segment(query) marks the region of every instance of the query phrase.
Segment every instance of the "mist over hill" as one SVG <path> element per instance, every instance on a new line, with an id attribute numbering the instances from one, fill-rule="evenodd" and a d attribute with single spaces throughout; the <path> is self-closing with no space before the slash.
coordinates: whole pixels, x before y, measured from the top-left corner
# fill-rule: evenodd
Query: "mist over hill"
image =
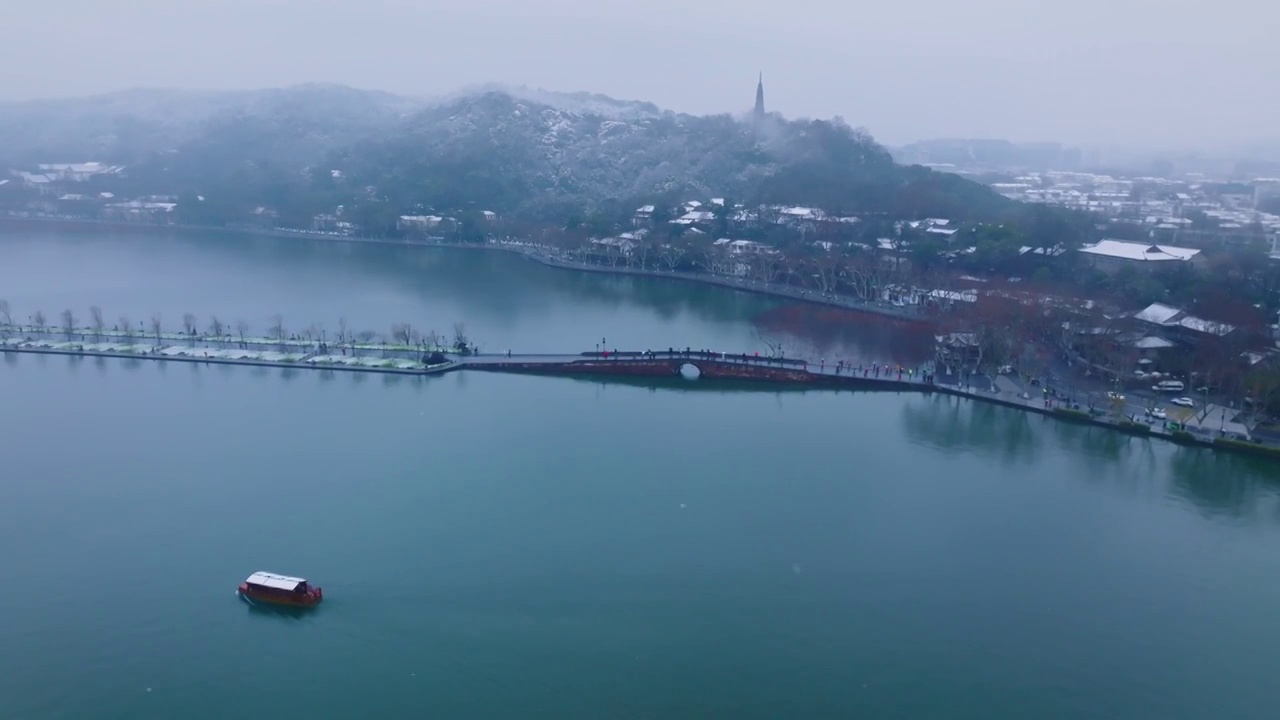
<path id="1" fill-rule="evenodd" d="M 650 103 L 618 100 L 606 96 L 490 85 L 439 98 L 412 98 L 336 85 L 309 84 L 270 90 L 214 92 L 145 89 L 88 98 L 0 104 L 0 131 L 8 140 L 0 158 L 14 168 L 26 163 L 95 160 L 127 166 L 126 193 L 204 196 L 203 220 L 230 218 L 265 204 L 298 224 L 334 208 L 377 204 L 382 216 L 430 210 L 484 209 L 553 221 L 583 210 L 634 208 L 633 203 L 716 196 L 749 204 L 782 203 L 819 207 L 831 213 L 1011 222 L 1025 210 L 984 186 L 947 173 L 896 164 L 888 151 L 865 132 L 840 120 L 791 120 L 773 113 L 762 117 L 698 116 L 668 112 Z"/>

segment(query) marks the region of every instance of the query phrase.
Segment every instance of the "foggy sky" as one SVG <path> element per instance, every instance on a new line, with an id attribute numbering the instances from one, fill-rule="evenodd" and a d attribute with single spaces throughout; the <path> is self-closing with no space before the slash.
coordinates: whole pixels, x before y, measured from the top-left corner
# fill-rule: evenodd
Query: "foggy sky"
<path id="1" fill-rule="evenodd" d="M 1174 147 L 1280 136 L 1280 49 L 1280 5 L 1262 0 L 1070 0 L 892 0 L 874 3 L 826 0 L 643 0 L 204 0 L 5 0 L 0 32 L 0 100 L 79 96 L 137 87 L 258 88 L 317 81 L 433 96 L 488 81 L 566 91 L 587 90 L 693 113 L 745 112 L 753 102 L 757 72 L 764 71 L 768 108 L 792 116 L 841 117 L 892 145 L 932 137 L 977 137 Z"/>

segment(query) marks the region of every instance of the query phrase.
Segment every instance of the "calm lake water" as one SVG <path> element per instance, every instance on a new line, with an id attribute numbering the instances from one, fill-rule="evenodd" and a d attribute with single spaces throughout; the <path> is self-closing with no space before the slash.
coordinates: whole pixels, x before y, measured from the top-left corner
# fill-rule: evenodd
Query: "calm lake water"
<path id="1" fill-rule="evenodd" d="M 1274 678 L 1280 670 L 1280 472 L 1273 466 L 948 398 L 885 393 L 779 392 L 673 381 L 654 385 L 467 373 L 421 378 L 0 355 L 0 579 L 0 718 L 217 718 L 233 716 L 556 718 L 1250 718 L 1275 716 Z M 716 289 L 555 271 L 502 255 L 237 239 L 0 235 L 0 293 L 18 314 L 102 305 L 109 318 L 216 314 L 261 325 L 276 311 L 291 325 L 327 322 L 379 329 L 404 320 L 443 331 L 462 320 L 483 346 L 545 351 L 590 347 L 602 335 L 622 346 L 756 348 L 757 317 L 776 303 Z M 326 604 L 305 617 L 254 610 L 232 595 L 238 582 L 257 569 L 303 574 L 326 588 Z"/>

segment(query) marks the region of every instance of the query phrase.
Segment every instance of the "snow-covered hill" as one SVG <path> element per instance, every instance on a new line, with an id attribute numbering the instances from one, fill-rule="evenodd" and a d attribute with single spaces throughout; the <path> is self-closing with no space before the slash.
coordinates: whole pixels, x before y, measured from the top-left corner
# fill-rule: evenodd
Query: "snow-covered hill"
<path id="1" fill-rule="evenodd" d="M 979 185 L 895 166 L 884 147 L 840 121 L 789 121 L 777 116 L 747 122 L 727 116 L 693 116 L 665 111 L 649 103 L 617 100 L 595 94 L 489 87 L 431 101 L 330 85 L 312 84 L 272 90 L 225 92 L 139 90 L 86 99 L 0 104 L 0 161 L 11 164 L 97 160 L 129 165 L 130 191 L 232 198 L 235 204 L 293 205 L 302 215 L 338 204 L 384 197 L 389 209 L 484 207 L 499 211 L 561 216 L 572 209 L 660 196 L 717 196 L 743 200 L 817 205 L 834 212 L 899 212 L 898 203 L 918 214 L 931 207 L 948 217 L 961 217 L 971 205 L 997 208 L 1005 201 Z M 899 197 L 905 187 L 916 187 L 907 200 Z"/>

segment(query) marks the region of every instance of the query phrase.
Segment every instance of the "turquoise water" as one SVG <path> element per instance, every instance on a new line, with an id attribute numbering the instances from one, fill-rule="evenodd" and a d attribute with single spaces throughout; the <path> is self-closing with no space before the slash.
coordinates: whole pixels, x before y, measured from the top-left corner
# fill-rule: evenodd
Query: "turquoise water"
<path id="1" fill-rule="evenodd" d="M 723 391 L 681 382 L 647 385 L 472 373 L 423 379 L 10 355 L 0 356 L 0 578 L 0 718 L 209 718 L 271 713 L 345 717 L 671 717 L 1240 718 L 1273 716 L 1272 678 L 1280 668 L 1277 467 L 948 398 L 874 393 Z M 476 289 L 502 261 L 447 257 L 449 272 L 480 269 L 457 280 L 456 299 L 405 281 L 401 262 L 347 262 L 311 245 L 278 247 L 277 281 L 227 286 L 225 302 L 243 308 L 275 303 L 300 316 L 314 300 L 317 318 L 346 306 L 375 322 L 380 303 L 432 315 L 451 309 L 488 335 L 509 326 L 528 342 L 564 339 L 589 317 L 608 317 L 609 333 L 707 333 L 726 342 L 750 339 L 755 299 L 736 296 L 711 310 L 663 298 L 668 288 L 596 279 L 582 292 L 571 277 L 515 266 L 553 289 L 524 303 L 508 281 L 501 305 Z M 189 245 L 178 262 L 160 240 L 123 239 L 100 244 L 57 235 L 32 250 L 25 240 L 0 245 L 0 295 L 17 306 L 79 303 L 114 286 L 113 303 L 191 309 L 216 280 L 270 275 L 263 255 Z M 233 596 L 236 584 L 255 569 L 303 574 L 326 588 L 326 602 L 316 613 L 294 615 L 254 610 Z M 102 248 L 133 255 L 108 283 L 91 269 L 111 260 Z M 84 261 L 84 282 L 55 282 L 52 268 Z M 318 279 L 309 285 L 290 274 L 311 266 Z M 332 275 L 348 272 L 344 292 L 333 291 Z"/>

